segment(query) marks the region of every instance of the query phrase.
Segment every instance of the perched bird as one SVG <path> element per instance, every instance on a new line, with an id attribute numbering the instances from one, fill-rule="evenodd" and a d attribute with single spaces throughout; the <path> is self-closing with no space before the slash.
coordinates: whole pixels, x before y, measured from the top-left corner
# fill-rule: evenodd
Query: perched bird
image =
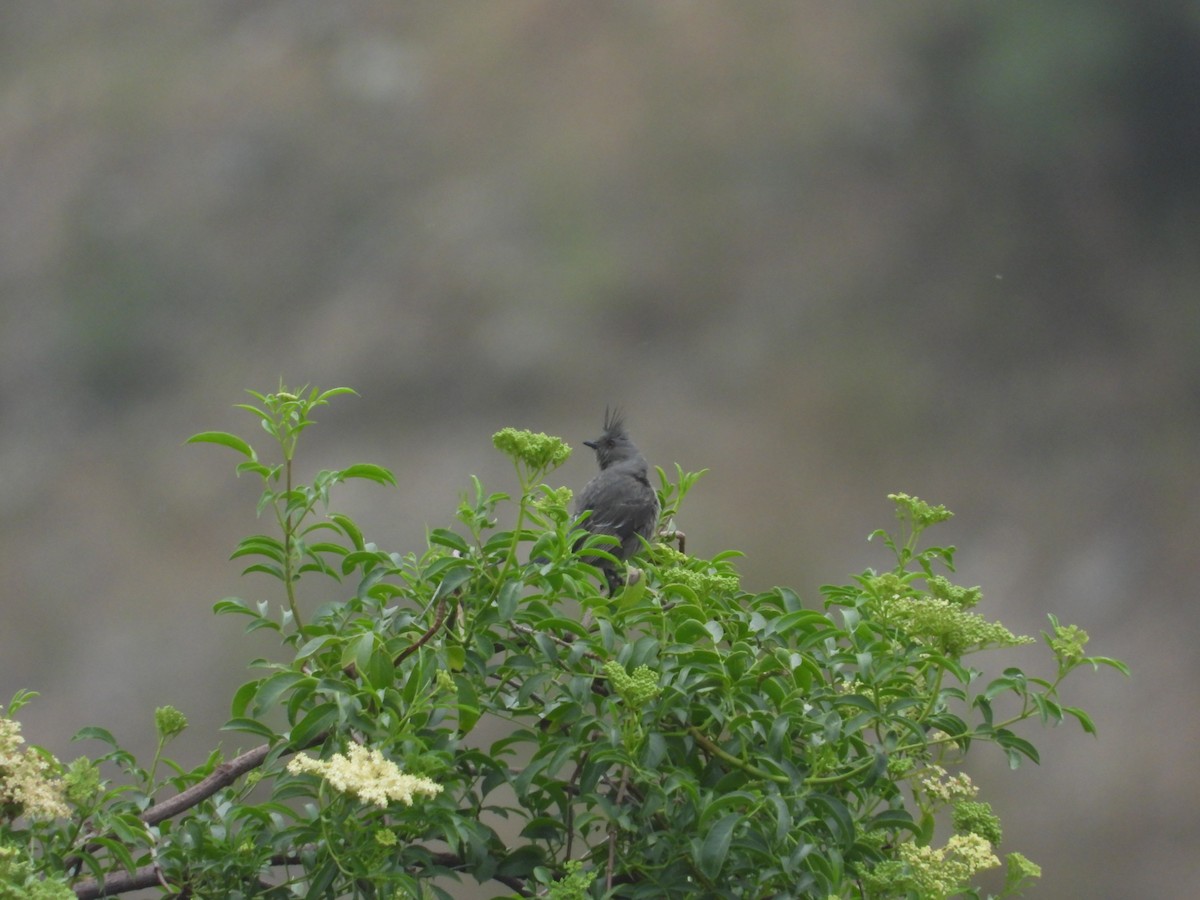
<path id="1" fill-rule="evenodd" d="M 576 517 L 590 511 L 590 516 L 581 524 L 589 533 L 615 536 L 620 543 L 605 548 L 622 561 L 631 558 L 655 532 L 660 510 L 657 494 L 650 483 L 647 462 L 626 432 L 623 418 L 618 409 L 606 410 L 603 435 L 592 441 L 583 441 L 584 445 L 594 450 L 600 470 L 587 484 L 576 500 L 575 511 Z M 611 561 L 591 556 L 585 560 L 603 571 L 611 596 L 622 581 Z"/>

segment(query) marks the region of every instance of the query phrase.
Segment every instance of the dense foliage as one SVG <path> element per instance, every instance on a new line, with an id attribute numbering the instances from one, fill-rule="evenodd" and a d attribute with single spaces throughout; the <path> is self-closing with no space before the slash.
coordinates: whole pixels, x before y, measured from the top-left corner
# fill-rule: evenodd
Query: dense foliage
<path id="1" fill-rule="evenodd" d="M 1083 665 L 1125 666 L 1083 653 L 1087 635 L 1052 618 L 1043 639 L 1056 664 L 1053 678 L 1034 678 L 1015 668 L 987 676 L 975 661 L 982 650 L 1033 642 L 975 613 L 981 590 L 952 583 L 954 548 L 925 545 L 925 532 L 952 514 L 912 496 L 893 494 L 899 528 L 875 533 L 896 558 L 894 567 L 823 588 L 816 608 L 787 587 L 748 593 L 728 552 L 708 561 L 685 554 L 680 507 L 700 474 L 660 471 L 661 539 L 637 558 L 622 590 L 605 597 L 597 570 L 579 559 L 603 554 L 613 539 L 587 535 L 570 513 L 570 491 L 544 483 L 571 451 L 557 438 L 504 428 L 493 444 L 514 461 L 516 493 L 489 493 L 477 478 L 457 509 L 458 527 L 430 530 L 426 550 L 405 555 L 376 547 L 347 514 L 328 511 L 331 489 L 351 478 L 395 485 L 391 472 L 366 463 L 318 473 L 310 485 L 293 483 L 293 460 L 313 410 L 349 390 L 290 392 L 282 388 L 242 406 L 260 420 L 279 457 L 267 463 L 244 438 L 218 431 L 192 437 L 240 453 L 238 472 L 262 479 L 259 511 L 272 527 L 241 541 L 233 554 L 280 583 L 282 603 L 225 598 L 215 609 L 280 635 L 280 656 L 253 661 L 257 675 L 236 691 L 227 728 L 262 742 L 233 760 L 216 753 L 191 770 L 162 756 L 187 720 L 169 706 L 156 711 L 159 750 L 147 771 L 100 727 L 79 734 L 109 744 L 108 753 L 64 768 L 45 753 L 21 748 L 15 713 L 30 695 L 19 694 L 0 723 L 0 897 L 96 897 L 156 886 L 175 897 L 453 897 L 457 879 L 498 886 L 504 896 L 870 898 L 978 896 L 976 873 L 1000 865 L 1001 822 L 958 766 L 973 747 L 994 743 L 1016 764 L 1039 756 L 1017 725 L 1073 719 L 1092 733 L 1089 715 L 1059 698 L 1062 679 Z M 1009 852 L 1003 896 L 1017 892 L 1039 869 L 1023 855 Z M 334 600 L 305 610 L 294 591 L 299 579 L 324 579 Z"/>

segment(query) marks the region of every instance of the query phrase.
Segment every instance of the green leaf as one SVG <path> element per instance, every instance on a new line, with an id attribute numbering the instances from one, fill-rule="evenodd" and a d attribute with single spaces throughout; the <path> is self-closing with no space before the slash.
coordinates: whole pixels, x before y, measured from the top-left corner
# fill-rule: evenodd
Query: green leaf
<path id="1" fill-rule="evenodd" d="M 363 674 L 368 665 L 370 656 L 375 647 L 376 638 L 373 632 L 368 631 L 362 633 L 343 646 L 340 664 L 343 670 L 353 664 L 359 674 Z"/>
<path id="2" fill-rule="evenodd" d="M 258 417 L 265 426 L 271 423 L 271 417 L 269 413 L 250 404 L 239 404 L 232 405 L 236 408 L 247 411 Z M 260 400 L 265 402 L 266 398 L 262 395 L 248 391 Z"/>
<path id="3" fill-rule="evenodd" d="M 635 583 L 627 585 L 615 598 L 615 607 L 620 610 L 626 610 L 635 607 L 646 593 L 648 579 L 644 571 Z"/>
<path id="4" fill-rule="evenodd" d="M 353 520 L 347 516 L 336 513 L 331 513 L 328 518 L 349 538 L 356 549 L 360 551 L 364 549 L 365 543 L 361 531 Z"/>
<path id="5" fill-rule="evenodd" d="M 1091 656 L 1082 658 L 1081 663 L 1091 663 L 1096 670 L 1102 665 L 1112 667 L 1127 677 L 1131 677 L 1131 670 L 1126 664 L 1119 660 L 1101 656 Z"/>
<path id="6" fill-rule="evenodd" d="M 94 842 L 108 850 L 126 871 L 132 873 L 136 867 L 133 857 L 128 846 L 137 846 L 147 843 L 147 837 L 144 832 L 140 833 L 128 827 L 120 828 L 114 827 L 114 831 L 118 833 L 125 831 L 121 841 L 103 836 L 93 838 Z M 113 822 L 117 825 L 121 820 Z"/>
<path id="7" fill-rule="evenodd" d="M 766 744 L 767 753 L 774 758 L 783 758 L 785 749 L 790 743 L 791 721 L 789 717 L 780 715 L 776 718 L 769 732 Z"/>
<path id="8" fill-rule="evenodd" d="M 370 480 L 381 484 L 395 486 L 397 482 L 393 473 L 384 467 L 372 464 L 355 464 L 341 471 L 341 480 L 346 480 L 354 478 Z"/>
<path id="9" fill-rule="evenodd" d="M 444 528 L 437 528 L 430 531 L 428 538 L 430 544 L 445 546 L 466 555 L 471 551 L 465 539 L 455 532 Z"/>
<path id="10" fill-rule="evenodd" d="M 435 591 L 432 599 L 435 602 L 452 593 L 470 579 L 472 572 L 465 561 L 455 560 L 459 565 L 449 570 L 443 577 Z"/>
<path id="11" fill-rule="evenodd" d="M 454 680 L 457 690 L 457 700 L 456 707 L 460 734 L 467 735 L 474 727 L 481 715 L 479 704 L 479 699 L 472 681 L 460 675 L 455 675 Z"/>
<path id="12" fill-rule="evenodd" d="M 235 718 L 243 716 L 250 701 L 256 694 L 261 682 L 256 680 L 244 684 L 238 688 L 231 703 L 231 716 Z"/>
<path id="13" fill-rule="evenodd" d="M 289 735 L 289 745 L 294 749 L 299 750 L 310 746 L 322 737 L 338 720 L 338 706 L 330 701 L 313 708 L 291 731 Z"/>
<path id="14" fill-rule="evenodd" d="M 260 614 L 249 607 L 249 605 L 245 600 L 235 597 L 227 597 L 214 604 L 213 609 L 214 614 L 241 614 L 253 616 L 257 616 Z"/>
<path id="15" fill-rule="evenodd" d="M 935 817 L 929 812 L 925 812 L 921 817 L 914 832 L 917 845 L 927 845 L 932 842 L 936 821 Z"/>
<path id="16" fill-rule="evenodd" d="M 281 581 L 285 580 L 284 574 L 281 568 L 274 566 L 270 566 L 263 564 L 254 564 L 243 569 L 241 574 L 245 575 L 256 572 L 269 575 Z"/>
<path id="17" fill-rule="evenodd" d="M 833 624 L 825 613 L 814 610 L 798 610 L 784 614 L 772 621 L 772 630 L 776 635 L 789 636 L 816 631 L 828 630 L 833 628 Z"/>
<path id="18" fill-rule="evenodd" d="M 304 644 L 296 653 L 296 661 L 299 662 L 312 656 L 326 645 L 337 640 L 336 636 L 329 634 L 325 634 L 311 639 Z"/>
<path id="19" fill-rule="evenodd" d="M 799 611 L 803 609 L 803 603 L 797 594 L 791 589 L 784 587 L 776 587 L 774 590 L 782 601 L 786 612 L 790 613 Z"/>
<path id="20" fill-rule="evenodd" d="M 309 682 L 315 684 L 315 679 L 311 676 L 295 671 L 282 671 L 271 676 L 258 684 L 253 709 L 254 716 L 263 715 L 275 706 L 281 696 L 301 682 Z"/>
<path id="21" fill-rule="evenodd" d="M 79 730 L 73 737 L 71 741 L 95 740 L 99 740 L 116 749 L 120 748 L 114 736 L 107 730 L 101 727 L 95 726 L 89 726 Z"/>
<path id="22" fill-rule="evenodd" d="M 688 619 L 679 624 L 675 629 L 674 637 L 677 642 L 691 645 L 708 641 L 711 637 L 703 622 L 692 619 Z"/>
<path id="23" fill-rule="evenodd" d="M 108 824 L 116 835 L 128 845 L 139 846 L 144 846 L 149 843 L 149 837 L 146 826 L 137 816 L 131 813 L 121 813 L 108 820 Z"/>
<path id="24" fill-rule="evenodd" d="M 233 731 L 253 734 L 272 741 L 276 736 L 275 732 L 264 724 L 255 719 L 244 717 L 237 717 L 231 719 L 221 727 L 221 731 Z"/>
<path id="25" fill-rule="evenodd" d="M 313 405 L 324 404 L 332 397 L 343 395 L 347 395 L 360 396 L 357 391 L 349 387 L 344 386 L 326 390 L 318 395 L 313 390 Z"/>
<path id="26" fill-rule="evenodd" d="M 1011 691 L 1020 695 L 1023 693 L 1025 684 L 1023 677 L 1002 676 L 995 679 L 991 682 L 981 695 L 990 701 L 1000 694 L 1006 692 Z"/>
<path id="27" fill-rule="evenodd" d="M 828 794 L 813 793 L 808 799 L 808 805 L 821 816 L 835 842 L 844 849 L 848 850 L 854 843 L 855 831 L 852 817 L 850 812 L 840 800 Z"/>
<path id="28" fill-rule="evenodd" d="M 396 669 L 391 656 L 383 644 L 376 642 L 371 653 L 364 666 L 360 666 L 359 670 L 370 686 L 376 690 L 384 690 L 390 688 L 394 681 Z"/>
<path id="29" fill-rule="evenodd" d="M 24 706 L 35 698 L 39 696 L 38 692 L 24 689 L 18 689 L 13 695 L 7 707 L 7 716 L 13 719 Z"/>
<path id="30" fill-rule="evenodd" d="M 1089 734 L 1096 735 L 1096 728 L 1090 716 L 1082 709 L 1075 707 L 1064 706 L 1061 708 L 1063 713 L 1070 715 L 1077 719 L 1085 732 Z"/>
<path id="31" fill-rule="evenodd" d="M 499 592 L 497 604 L 497 614 L 502 622 L 511 621 L 517 609 L 523 586 L 520 580 L 514 579 L 506 582 Z"/>
<path id="32" fill-rule="evenodd" d="M 257 459 L 255 452 L 251 446 L 241 438 L 229 433 L 216 431 L 210 431 L 196 434 L 188 438 L 186 443 L 212 443 L 229 447 L 242 454 L 253 461 Z"/>
<path id="33" fill-rule="evenodd" d="M 546 861 L 543 851 L 535 845 L 523 845 L 507 855 L 500 861 L 496 869 L 496 875 L 513 878 L 526 878 L 535 868 Z"/>
<path id="34" fill-rule="evenodd" d="M 255 535 L 242 540 L 229 559 L 236 559 L 245 555 L 260 554 L 281 564 L 284 560 L 286 555 L 283 544 L 278 539 L 265 535 Z"/>
<path id="35" fill-rule="evenodd" d="M 1033 692 L 1030 696 L 1038 710 L 1041 721 L 1044 724 L 1052 721 L 1054 725 L 1058 723 L 1063 719 L 1063 711 L 1061 705 L 1043 694 Z"/>
<path id="36" fill-rule="evenodd" d="M 559 819 L 543 816 L 539 816 L 529 820 L 520 833 L 521 837 L 532 840 L 557 840 L 565 831 L 565 823 Z"/>
<path id="37" fill-rule="evenodd" d="M 268 467 L 256 461 L 247 461 L 238 464 L 235 471 L 237 475 L 248 473 L 254 474 L 259 476 L 265 480 L 271 478 L 277 470 L 277 468 Z"/>
<path id="38" fill-rule="evenodd" d="M 1035 747 L 1028 741 L 1019 737 L 1006 729 L 997 729 L 994 733 L 994 741 L 1006 751 L 1009 760 L 1010 768 L 1015 769 L 1019 767 L 1021 756 L 1025 756 L 1035 763 L 1040 763 L 1040 757 Z"/>
<path id="39" fill-rule="evenodd" d="M 865 831 L 905 829 L 916 835 L 919 829 L 908 811 L 904 809 L 890 809 L 881 812 L 870 819 L 864 829 Z"/>
<path id="40" fill-rule="evenodd" d="M 708 829 L 695 855 L 695 861 L 698 868 L 708 879 L 715 881 L 726 861 L 732 839 L 734 828 L 744 819 L 741 813 L 732 812 L 727 814 Z"/>

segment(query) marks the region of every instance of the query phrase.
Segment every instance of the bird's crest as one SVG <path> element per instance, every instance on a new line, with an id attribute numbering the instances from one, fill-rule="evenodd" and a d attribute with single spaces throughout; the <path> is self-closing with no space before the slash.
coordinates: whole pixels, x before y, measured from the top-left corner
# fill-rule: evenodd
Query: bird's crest
<path id="1" fill-rule="evenodd" d="M 604 422 L 604 431 L 607 436 L 625 435 L 625 422 L 624 415 L 619 406 L 610 407 L 606 406 Z"/>

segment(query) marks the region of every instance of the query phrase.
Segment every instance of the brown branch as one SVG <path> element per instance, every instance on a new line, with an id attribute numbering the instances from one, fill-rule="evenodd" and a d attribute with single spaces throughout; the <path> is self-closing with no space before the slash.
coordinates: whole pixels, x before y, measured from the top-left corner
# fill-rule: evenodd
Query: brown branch
<path id="1" fill-rule="evenodd" d="M 196 805 L 221 789 L 231 784 L 244 774 L 262 765 L 270 751 L 271 745 L 265 744 L 239 755 L 229 762 L 218 765 L 211 774 L 196 784 L 171 798 L 147 809 L 140 817 L 144 823 L 151 826 L 170 818 Z M 306 746 L 312 746 L 323 741 L 328 735 L 324 733 Z"/>
<path id="2" fill-rule="evenodd" d="M 444 623 L 447 613 L 447 602 L 444 596 L 439 602 L 437 613 L 433 625 L 427 630 L 412 644 L 400 652 L 393 661 L 393 666 L 399 666 L 401 662 L 431 640 Z M 357 678 L 359 673 L 355 664 L 351 662 L 343 668 L 343 674 L 352 679 Z"/>
<path id="3" fill-rule="evenodd" d="M 229 762 L 217 766 L 211 774 L 184 791 L 145 810 L 138 818 L 147 825 L 152 826 L 175 816 L 205 800 L 246 773 L 262 765 L 271 750 L 271 746 L 265 744 L 239 755 Z M 138 883 L 125 887 L 121 890 L 110 890 L 109 886 L 137 875 L 142 878 L 146 869 L 156 873 L 158 868 L 151 866 L 133 873 L 123 873 L 106 879 L 103 887 L 93 880 L 81 882 L 75 887 L 77 897 L 100 897 L 157 884 L 157 874 L 148 884 Z M 69 871 L 76 869 L 83 862 L 78 855 L 64 860 L 64 868 Z M 323 732 L 303 747 L 288 752 L 293 752 L 320 744 L 328 737 L 328 732 Z M 96 849 L 98 845 L 94 841 L 85 846 L 88 851 Z"/>
<path id="4" fill-rule="evenodd" d="M 656 538 L 669 544 L 673 541 L 677 543 L 680 553 L 685 553 L 686 537 L 685 533 L 677 529 L 668 529 L 657 532 Z"/>
<path id="5" fill-rule="evenodd" d="M 95 900 L 102 897 L 114 896 L 124 893 L 145 888 L 160 886 L 158 865 L 148 865 L 131 872 L 122 872 L 106 877 L 102 885 L 94 880 L 83 882 L 73 887 L 78 900 Z"/>
<path id="6" fill-rule="evenodd" d="M 447 613 L 447 598 L 443 597 L 440 601 L 434 623 L 419 639 L 399 653 L 392 663 L 397 666 L 405 659 L 430 641 L 444 623 Z"/>

